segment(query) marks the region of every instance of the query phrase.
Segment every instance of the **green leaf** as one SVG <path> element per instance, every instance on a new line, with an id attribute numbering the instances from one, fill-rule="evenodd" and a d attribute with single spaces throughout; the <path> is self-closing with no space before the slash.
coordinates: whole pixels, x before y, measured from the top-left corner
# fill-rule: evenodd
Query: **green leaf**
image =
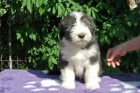
<path id="1" fill-rule="evenodd" d="M 63 11 L 62 10 L 61 6 L 59 4 L 58 7 L 58 15 L 61 15 Z"/>
<path id="2" fill-rule="evenodd" d="M 32 12 L 33 5 L 31 1 L 32 0 L 27 0 L 27 9 L 28 9 L 31 14 Z"/>
<path id="3" fill-rule="evenodd" d="M 20 33 L 16 33 L 17 37 L 17 41 L 18 40 L 21 38 L 21 34 Z"/>
<path id="4" fill-rule="evenodd" d="M 109 35 L 112 39 L 114 35 L 113 36 L 112 30 L 110 33 L 109 31 Z"/>
<path id="5" fill-rule="evenodd" d="M 110 41 L 106 35 L 105 38 L 106 43 L 110 45 L 111 42 Z"/>
<path id="6" fill-rule="evenodd" d="M 25 7 L 27 3 L 27 0 L 22 0 L 22 7 Z"/>
<path id="7" fill-rule="evenodd" d="M 96 16 L 94 10 L 92 10 L 91 13 L 93 18 L 96 19 Z"/>
<path id="8" fill-rule="evenodd" d="M 62 0 L 58 0 L 59 3 L 63 1 Z"/>
<path id="9" fill-rule="evenodd" d="M 32 0 L 33 4 L 36 4 L 36 0 Z"/>
<path id="10" fill-rule="evenodd" d="M 40 6 L 39 11 L 40 15 L 43 15 L 45 13 L 45 9 L 41 7 Z"/>
<path id="11" fill-rule="evenodd" d="M 50 39 L 48 42 L 48 43 L 51 47 L 52 45 L 53 47 L 54 41 Z"/>
<path id="12" fill-rule="evenodd" d="M 43 3 L 42 0 L 36 0 L 36 6 L 39 8 L 42 4 Z"/>
<path id="13" fill-rule="evenodd" d="M 52 66 L 53 64 L 57 64 L 57 63 L 56 59 L 52 56 L 50 56 L 49 59 L 49 66 Z"/>
<path id="14" fill-rule="evenodd" d="M 107 23 L 109 22 L 104 22 L 103 24 L 103 28 L 106 29 L 110 29 L 111 28 L 111 24 Z"/>
<path id="15" fill-rule="evenodd" d="M 52 11 L 53 14 L 57 13 L 56 12 L 56 6 L 53 6 Z"/>
<path id="16" fill-rule="evenodd" d="M 10 8 L 10 6 L 12 5 L 8 4 L 4 7 L 6 8 Z"/>
<path id="17" fill-rule="evenodd" d="M 99 12 L 98 9 L 97 9 L 93 7 L 92 8 L 95 12 Z"/>
<path id="18" fill-rule="evenodd" d="M 33 33 L 30 35 L 29 36 L 32 40 L 36 41 L 36 35 Z"/>
<path id="19" fill-rule="evenodd" d="M 68 9 L 70 7 L 70 3 L 65 3 Z"/>
<path id="20" fill-rule="evenodd" d="M 0 17 L 4 15 L 7 11 L 4 9 L 0 9 Z"/>
<path id="21" fill-rule="evenodd" d="M 105 43 L 105 36 L 103 35 L 101 35 L 100 41 L 101 45 L 104 45 Z"/>
<path id="22" fill-rule="evenodd" d="M 51 48 L 47 48 L 47 52 L 50 53 L 51 52 Z"/>
<path id="23" fill-rule="evenodd" d="M 52 61 L 55 65 L 56 64 L 58 63 L 54 57 L 52 57 Z"/>
<path id="24" fill-rule="evenodd" d="M 23 37 L 22 39 L 21 37 L 20 41 L 22 44 L 23 46 L 24 41 Z"/>
<path id="25" fill-rule="evenodd" d="M 48 64 L 51 69 L 52 67 L 52 56 L 48 57 Z"/>
<path id="26" fill-rule="evenodd" d="M 91 8 L 87 8 L 87 13 L 90 17 L 91 15 Z"/>
<path id="27" fill-rule="evenodd" d="M 42 59 L 45 60 L 47 59 L 47 55 L 49 55 L 47 53 L 43 53 L 43 55 Z"/>
<path id="28" fill-rule="evenodd" d="M 46 6 L 48 4 L 49 0 L 43 0 L 43 2 Z"/>
<path id="29" fill-rule="evenodd" d="M 132 25 L 133 24 L 129 21 L 128 20 L 127 24 L 130 28 Z"/>
<path id="30" fill-rule="evenodd" d="M 62 10 L 62 15 L 65 10 L 65 8 L 63 4 L 61 3 L 58 4 L 60 5 Z"/>
<path id="31" fill-rule="evenodd" d="M 11 13 L 14 14 L 16 11 L 17 10 L 13 7 L 9 8 L 11 9 Z"/>

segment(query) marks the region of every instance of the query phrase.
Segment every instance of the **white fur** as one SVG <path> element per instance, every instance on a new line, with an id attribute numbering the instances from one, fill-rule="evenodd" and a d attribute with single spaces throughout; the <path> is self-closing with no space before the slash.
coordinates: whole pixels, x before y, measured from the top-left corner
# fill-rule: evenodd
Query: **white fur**
<path id="1" fill-rule="evenodd" d="M 61 70 L 61 74 L 62 78 L 61 76 L 62 82 L 61 86 L 65 88 L 71 89 L 75 88 L 75 81 L 74 83 L 75 79 L 75 76 L 74 71 L 68 68 L 63 69 L 65 70 Z"/>

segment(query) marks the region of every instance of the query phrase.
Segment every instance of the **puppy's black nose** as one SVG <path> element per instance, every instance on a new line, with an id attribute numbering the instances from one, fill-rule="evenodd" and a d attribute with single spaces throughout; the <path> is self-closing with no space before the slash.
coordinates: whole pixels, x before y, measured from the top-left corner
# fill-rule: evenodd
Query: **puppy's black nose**
<path id="1" fill-rule="evenodd" d="M 84 35 L 86 34 L 82 33 L 77 36 L 81 39 L 82 39 L 86 36 Z"/>

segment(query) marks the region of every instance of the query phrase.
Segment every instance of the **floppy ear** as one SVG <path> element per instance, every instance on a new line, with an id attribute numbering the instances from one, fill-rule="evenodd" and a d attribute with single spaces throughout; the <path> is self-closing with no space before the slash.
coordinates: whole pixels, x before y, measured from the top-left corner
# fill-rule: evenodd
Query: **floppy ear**
<path id="1" fill-rule="evenodd" d="M 60 38 L 61 40 L 64 36 L 66 31 L 69 30 L 68 28 L 73 26 L 74 22 L 76 21 L 74 17 L 67 15 L 69 16 L 67 16 L 62 20 L 60 22 L 58 26 Z"/>
<path id="2" fill-rule="evenodd" d="M 60 21 L 60 24 L 59 22 L 58 27 L 60 39 L 62 39 L 62 38 L 64 35 L 64 27 L 62 23 L 62 21 Z"/>
<path id="3" fill-rule="evenodd" d="M 93 36 L 94 34 L 95 36 L 96 26 L 92 17 L 87 15 L 88 14 L 84 14 L 84 16 L 80 19 L 85 23 L 86 27 L 87 25 L 90 30 Z"/>

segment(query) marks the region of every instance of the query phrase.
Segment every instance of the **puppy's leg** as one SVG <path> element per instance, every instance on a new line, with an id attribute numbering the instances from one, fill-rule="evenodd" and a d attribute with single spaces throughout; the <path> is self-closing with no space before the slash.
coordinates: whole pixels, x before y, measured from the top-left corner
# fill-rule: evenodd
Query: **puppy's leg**
<path id="1" fill-rule="evenodd" d="M 92 89 L 100 88 L 98 81 L 99 83 L 100 81 L 100 77 L 98 76 L 99 70 L 99 65 L 100 64 L 96 63 L 93 65 L 89 65 L 86 67 L 85 78 L 85 85 L 87 88 Z"/>
<path id="2" fill-rule="evenodd" d="M 68 89 L 72 89 L 75 88 L 75 75 L 73 70 L 68 67 L 63 68 L 65 69 L 61 69 L 61 76 L 62 82 L 61 86 Z"/>

